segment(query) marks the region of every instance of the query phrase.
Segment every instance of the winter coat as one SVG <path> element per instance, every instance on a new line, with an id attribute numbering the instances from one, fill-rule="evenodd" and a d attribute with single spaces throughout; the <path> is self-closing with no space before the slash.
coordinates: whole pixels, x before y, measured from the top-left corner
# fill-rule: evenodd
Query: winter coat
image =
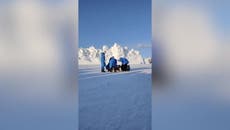
<path id="1" fill-rule="evenodd" d="M 122 64 L 123 65 L 128 64 L 130 62 L 125 58 L 120 58 L 119 60 Z"/>
<path id="2" fill-rule="evenodd" d="M 117 60 L 116 59 L 112 57 L 111 59 L 110 57 L 109 63 L 109 67 L 110 69 L 117 66 Z"/>
<path id="3" fill-rule="evenodd" d="M 103 53 L 100 53 L 101 66 L 104 67 L 105 65 L 105 53 L 101 52 Z"/>

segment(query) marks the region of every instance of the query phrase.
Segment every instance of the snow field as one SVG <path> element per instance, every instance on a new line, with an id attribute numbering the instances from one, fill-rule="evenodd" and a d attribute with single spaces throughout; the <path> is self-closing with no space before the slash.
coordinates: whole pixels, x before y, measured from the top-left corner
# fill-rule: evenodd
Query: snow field
<path id="1" fill-rule="evenodd" d="M 131 72 L 104 73 L 100 73 L 100 66 L 79 66 L 79 71 L 79 120 L 80 118 L 79 127 L 82 130 L 150 130 L 151 128 L 151 69 L 151 65 L 139 65 L 131 66 Z"/>

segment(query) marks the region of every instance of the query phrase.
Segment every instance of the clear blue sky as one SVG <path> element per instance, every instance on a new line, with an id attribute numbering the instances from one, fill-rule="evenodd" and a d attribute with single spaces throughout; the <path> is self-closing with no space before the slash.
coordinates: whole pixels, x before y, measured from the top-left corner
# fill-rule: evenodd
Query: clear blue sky
<path id="1" fill-rule="evenodd" d="M 127 47 L 140 50 L 144 57 L 151 56 L 151 0 L 79 0 L 79 47 L 88 47 L 93 45 L 98 48 L 102 48 L 102 45 L 107 45 L 111 46 L 115 41 L 123 46 L 129 46 Z M 145 47 L 138 47 L 138 44 L 144 44 Z"/>

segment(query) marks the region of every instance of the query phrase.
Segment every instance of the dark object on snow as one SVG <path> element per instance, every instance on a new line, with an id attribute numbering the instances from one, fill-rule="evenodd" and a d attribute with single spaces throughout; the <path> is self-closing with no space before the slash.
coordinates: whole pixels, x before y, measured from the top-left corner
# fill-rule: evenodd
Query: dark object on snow
<path id="1" fill-rule="evenodd" d="M 123 71 L 127 71 L 127 69 L 128 65 L 126 64 L 122 64 L 121 69 Z"/>
<path id="2" fill-rule="evenodd" d="M 129 65 L 128 66 L 129 62 L 126 58 L 121 57 L 119 60 L 122 64 L 121 66 L 121 70 L 124 71 L 129 71 L 130 70 L 130 66 Z"/>
<path id="3" fill-rule="evenodd" d="M 128 65 L 129 61 L 125 58 L 121 58 L 118 60 L 122 62 L 122 65 L 117 65 L 117 60 L 113 57 L 112 57 L 109 59 L 109 63 L 106 65 L 106 69 L 110 72 L 117 72 L 126 71 L 130 71 L 130 65 Z"/>
<path id="4" fill-rule="evenodd" d="M 109 63 L 106 67 L 106 69 L 110 72 L 121 72 L 125 70 L 122 70 L 122 66 L 121 65 L 117 65 L 117 66 L 111 69 L 109 67 Z M 125 72 L 126 71 L 130 71 L 130 65 L 128 65 L 127 64 Z"/>
<path id="5" fill-rule="evenodd" d="M 125 71 L 130 71 L 130 65 L 127 65 L 127 70 Z"/>

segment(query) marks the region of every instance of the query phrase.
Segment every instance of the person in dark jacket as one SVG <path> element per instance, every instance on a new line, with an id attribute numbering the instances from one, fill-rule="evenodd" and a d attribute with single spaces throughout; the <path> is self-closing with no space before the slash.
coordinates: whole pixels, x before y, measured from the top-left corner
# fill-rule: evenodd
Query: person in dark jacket
<path id="1" fill-rule="evenodd" d="M 122 65 L 121 66 L 121 70 L 123 71 L 127 71 L 128 70 L 128 66 L 129 62 L 126 58 L 122 57 L 118 60 L 120 61 Z"/>
<path id="2" fill-rule="evenodd" d="M 103 52 L 102 51 L 100 55 L 101 63 L 101 72 L 105 72 L 104 68 L 105 68 L 106 63 L 105 62 L 105 53 Z"/>
<path id="3" fill-rule="evenodd" d="M 107 71 L 113 72 L 111 71 L 116 71 L 117 63 L 117 61 L 114 57 L 113 55 L 109 60 L 109 62 L 106 68 L 109 70 Z"/>

